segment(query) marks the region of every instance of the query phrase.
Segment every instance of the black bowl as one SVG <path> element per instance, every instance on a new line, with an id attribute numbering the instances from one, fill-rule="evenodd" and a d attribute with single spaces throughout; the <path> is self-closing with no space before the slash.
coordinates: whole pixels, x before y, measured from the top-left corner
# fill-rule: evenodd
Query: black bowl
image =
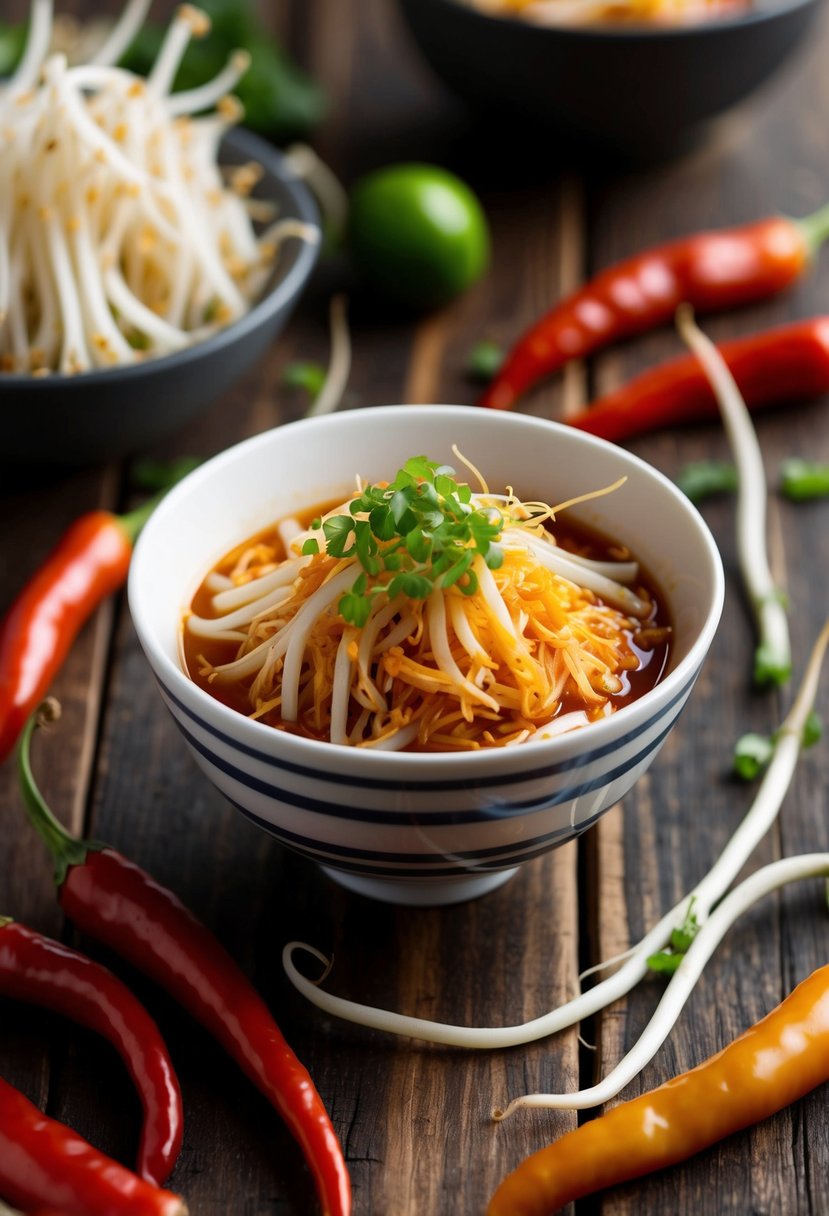
<path id="1" fill-rule="evenodd" d="M 818 11 L 818 0 L 784 0 L 757 5 L 740 15 L 720 16 L 704 23 L 681 25 L 553 27 L 483 13 L 458 0 L 397 0 L 417 44 L 436 74 L 454 92 L 478 110 L 497 116 L 509 115 L 557 134 L 577 148 L 581 141 L 623 157 L 664 156 L 691 143 L 709 120 L 736 104 L 766 80 L 803 39 Z"/>
<path id="2" fill-rule="evenodd" d="M 54 374 L 42 377 L 0 373 L 0 405 L 4 414 L 0 435 L 0 459 L 11 463 L 32 462 L 56 465 L 83 465 L 122 457 L 171 435 L 211 405 L 253 366 L 285 325 L 316 263 L 319 246 L 291 239 L 282 250 L 273 283 L 245 316 L 203 341 L 176 353 L 125 366 L 91 370 L 74 375 Z M 241 129 L 230 131 L 222 145 L 222 164 L 259 163 L 264 171 L 254 196 L 275 201 L 282 216 L 294 216 L 307 223 L 319 225 L 318 209 L 306 186 L 290 171 L 280 153 L 265 141 Z"/>

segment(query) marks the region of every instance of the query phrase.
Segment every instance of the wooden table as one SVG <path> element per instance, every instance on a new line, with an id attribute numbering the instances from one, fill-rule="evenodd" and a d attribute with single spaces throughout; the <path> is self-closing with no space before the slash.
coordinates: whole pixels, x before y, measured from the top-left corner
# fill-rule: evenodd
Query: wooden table
<path id="1" fill-rule="evenodd" d="M 308 1007 L 282 975 L 282 943 L 300 937 L 337 956 L 329 987 L 359 1000 L 446 1021 L 501 1025 L 536 1017 L 575 993 L 580 969 L 624 949 L 701 877 L 747 809 L 754 791 L 729 777 L 732 744 L 747 729 L 772 732 L 791 702 L 791 690 L 759 694 L 750 687 L 752 635 L 739 585 L 733 535 L 733 500 L 722 498 L 703 506 L 726 563 L 727 595 L 722 625 L 689 707 L 648 775 L 585 838 L 529 865 L 497 893 L 467 905 L 427 910 L 384 908 L 340 889 L 245 821 L 202 779 L 159 701 L 122 596 L 105 605 L 79 639 L 53 690 L 65 707 L 60 729 L 36 748 L 35 764 L 50 802 L 73 830 L 110 841 L 170 886 L 211 926 L 255 981 L 318 1084 L 346 1148 L 359 1216 L 479 1214 L 498 1180 L 526 1154 L 577 1123 L 574 1114 L 524 1113 L 499 1126 L 489 1120 L 492 1106 L 524 1090 L 575 1088 L 606 1072 L 634 1042 L 664 987 L 656 977 L 586 1026 L 527 1047 L 476 1055 L 415 1044 L 331 1020 Z M 682 160 L 640 171 L 571 170 L 557 161 L 555 141 L 532 142 L 474 129 L 419 62 L 387 0 L 319 0 L 278 8 L 273 19 L 300 59 L 326 84 L 334 104 L 316 146 L 347 182 L 372 165 L 410 157 L 446 163 L 471 180 L 489 210 L 495 246 L 488 278 L 447 310 L 414 323 L 358 307 L 352 313 L 354 361 L 346 405 L 473 400 L 463 366 L 472 345 L 484 335 L 505 344 L 555 298 L 594 270 L 659 239 L 779 212 L 805 215 L 829 196 L 825 130 L 829 33 L 824 22 L 798 59 Z M 57 911 L 47 853 L 25 819 L 11 764 L 0 770 L 3 816 L 0 912 L 79 945 L 126 976 L 162 1026 L 179 1071 L 186 1107 L 185 1145 L 172 1181 L 198 1216 L 312 1212 L 313 1192 L 298 1150 L 277 1118 L 207 1036 L 150 984 L 76 934 Z M 585 1212 L 714 1215 L 824 1213 L 829 1203 L 826 1091 L 819 1091 L 779 1115 L 672 1170 L 578 1205 Z M 771 1008 L 827 955 L 829 929 L 820 884 L 811 882 L 764 901 L 726 937 L 668 1042 L 625 1093 L 631 1096 L 702 1060 Z M 2 1001 L 0 1071 L 39 1104 L 123 1161 L 132 1161 L 139 1119 L 131 1088 L 110 1048 L 59 1017 Z M 73 518 L 92 507 L 119 508 L 130 498 L 127 464 L 73 471 L 3 469 L 0 606 L 5 606 Z M 300 416 L 304 402 L 280 386 L 280 371 L 291 359 L 326 359 L 329 276 L 321 274 L 290 326 L 260 366 L 199 422 L 152 454 L 213 453 L 243 437 Z M 829 505 L 792 505 L 772 491 L 768 524 L 775 575 L 790 595 L 795 671 L 799 674 L 826 613 L 829 576 Z M 829 848 L 826 744 L 805 755 L 777 825 L 752 858 L 752 867 L 782 855 Z M 616 350 L 528 397 L 523 409 L 550 418 L 680 347 L 667 331 Z M 758 422 L 770 483 L 788 454 L 829 460 L 826 401 L 764 415 Z M 719 338 L 819 311 L 829 282 L 826 258 L 784 299 L 707 323 Z M 728 455 L 721 429 L 714 425 L 656 434 L 630 445 L 671 477 L 690 460 Z"/>

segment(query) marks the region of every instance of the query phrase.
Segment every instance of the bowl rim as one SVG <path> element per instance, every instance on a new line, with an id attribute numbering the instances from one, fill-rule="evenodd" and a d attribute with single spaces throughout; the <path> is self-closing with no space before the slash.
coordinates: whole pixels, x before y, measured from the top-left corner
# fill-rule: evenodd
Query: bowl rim
<path id="1" fill-rule="evenodd" d="M 149 666 L 185 712 L 204 707 L 204 720 L 212 720 L 212 733 L 225 734 L 230 745 L 261 762 L 279 765 L 283 760 L 304 771 L 322 770 L 384 777 L 383 770 L 393 766 L 396 779 L 421 778 L 424 764 L 474 778 L 505 768 L 538 768 L 541 756 L 548 765 L 585 752 L 602 754 L 621 735 L 626 735 L 666 711 L 694 679 L 714 638 L 724 605 L 725 577 L 720 551 L 702 514 L 666 475 L 629 450 L 556 421 L 510 412 L 479 411 L 470 406 L 442 404 L 427 405 L 375 405 L 319 417 L 304 418 L 255 434 L 226 449 L 199 466 L 173 487 L 156 509 L 136 543 L 128 580 L 128 600 L 134 626 Z M 622 460 L 654 480 L 678 504 L 700 536 L 711 570 L 712 592 L 695 637 L 686 654 L 654 687 L 610 716 L 582 729 L 512 748 L 494 748 L 471 752 L 398 752 L 351 747 L 280 731 L 244 716 L 207 694 L 156 644 L 155 633 L 142 618 L 139 582 L 144 576 L 145 555 L 156 533 L 163 537 L 166 520 L 193 488 L 241 460 L 262 444 L 275 443 L 284 432 L 324 430 L 355 416 L 381 422 L 399 415 L 400 410 L 437 410 L 465 419 L 480 412 L 496 426 L 526 428 L 527 434 L 564 432 L 574 443 L 616 452 Z M 219 732 L 216 723 L 227 728 Z"/>
<path id="2" fill-rule="evenodd" d="M 257 329 L 283 308 L 288 300 L 299 294 L 313 269 L 318 257 L 319 243 L 302 240 L 294 265 L 244 315 L 205 338 L 177 351 L 133 363 L 93 368 L 74 374 L 55 372 L 40 376 L 22 372 L 0 373 L 0 390 L 53 392 L 62 385 L 73 385 L 118 383 L 125 377 L 138 380 L 181 369 L 207 354 L 216 355 Z M 221 145 L 239 153 L 245 158 L 258 161 L 268 173 L 286 188 L 291 198 L 291 216 L 321 229 L 320 213 L 314 197 L 302 179 L 290 169 L 284 154 L 255 133 L 241 127 L 233 127 L 225 135 Z"/>
<path id="3" fill-rule="evenodd" d="M 760 25 L 789 16 L 794 12 L 816 6 L 820 0 L 776 0 L 772 3 L 762 0 L 750 0 L 745 10 L 740 13 L 732 13 L 697 22 L 657 25 L 643 21 L 625 23 L 617 27 L 597 23 L 593 25 L 547 25 L 524 20 L 507 14 L 503 15 L 484 11 L 463 0 L 429 0 L 434 6 L 462 10 L 482 25 L 508 27 L 514 30 L 532 30 L 544 36 L 554 36 L 575 41 L 619 41 L 648 39 L 665 41 L 709 38 L 723 32 Z M 420 4 L 420 0 L 399 0 L 403 7 Z"/>

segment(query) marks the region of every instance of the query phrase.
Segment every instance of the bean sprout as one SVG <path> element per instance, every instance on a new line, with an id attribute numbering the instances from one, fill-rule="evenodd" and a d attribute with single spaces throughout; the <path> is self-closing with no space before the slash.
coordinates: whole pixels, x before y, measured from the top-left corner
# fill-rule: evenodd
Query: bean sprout
<path id="1" fill-rule="evenodd" d="M 186 3 L 179 8 L 147 80 L 113 65 L 146 16 L 147 0 L 130 0 L 102 46 L 85 64 L 69 66 L 64 55 L 48 53 L 53 24 L 52 0 L 33 0 L 27 43 L 18 68 L 0 92 L 0 150 L 5 168 L 0 181 L 0 372 L 71 373 L 133 362 L 181 350 L 246 314 L 270 280 L 284 240 L 319 241 L 318 228 L 281 216 L 260 234 L 253 223 L 262 217 L 262 201 L 248 197 L 261 171 L 251 165 L 235 168 L 226 183 L 218 162 L 221 138 L 242 113 L 238 102 L 227 96 L 249 64 L 246 52 L 236 52 L 214 79 L 198 89 L 171 95 L 172 82 L 188 41 L 210 29 L 207 16 Z"/>
<path id="2" fill-rule="evenodd" d="M 758 644 L 755 654 L 754 679 L 759 684 L 786 682 L 791 673 L 791 654 L 788 625 L 783 600 L 769 567 L 766 542 L 766 481 L 761 450 L 753 423 L 732 374 L 717 348 L 696 325 L 689 309 L 681 308 L 677 315 L 677 325 L 681 335 L 701 363 L 716 396 L 737 469 L 738 487 L 736 534 L 740 570 L 755 618 L 758 634 Z"/>
<path id="3" fill-rule="evenodd" d="M 453 1025 L 412 1017 L 347 1000 L 325 991 L 298 971 L 292 956 L 301 949 L 331 968 L 328 959 L 314 947 L 295 940 L 286 944 L 282 952 L 283 966 L 290 981 L 310 1002 L 328 1014 L 364 1026 L 433 1043 L 473 1049 L 495 1049 L 533 1042 L 569 1027 L 593 1015 L 628 993 L 649 973 L 649 956 L 668 945 L 673 931 L 685 921 L 691 903 L 701 932 L 714 906 L 721 900 L 748 858 L 773 824 L 793 776 L 802 744 L 803 731 L 816 695 L 822 661 L 829 639 L 828 619 L 814 646 L 796 698 L 774 740 L 774 752 L 751 807 L 713 866 L 693 890 L 666 913 L 633 948 L 591 970 L 596 971 L 620 963 L 619 970 L 558 1008 L 524 1024 L 502 1027 L 473 1027 Z M 670 1014 L 663 1009 L 658 1026 L 664 1026 Z M 570 1095 L 573 1105 L 578 1105 L 578 1095 Z M 671 983 L 682 971 L 682 962 Z"/>

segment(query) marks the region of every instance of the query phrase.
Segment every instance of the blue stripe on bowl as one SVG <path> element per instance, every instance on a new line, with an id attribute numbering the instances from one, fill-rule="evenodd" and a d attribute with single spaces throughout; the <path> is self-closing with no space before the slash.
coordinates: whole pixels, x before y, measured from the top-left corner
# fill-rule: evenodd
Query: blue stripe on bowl
<path id="1" fill-rule="evenodd" d="M 612 769 L 602 771 L 597 777 L 576 786 L 568 786 L 552 794 L 522 800 L 499 797 L 486 806 L 471 810 L 409 813 L 344 806 L 317 799 L 286 789 L 266 780 L 256 777 L 214 753 L 177 720 L 178 725 L 189 745 L 219 771 L 240 785 L 299 810 L 310 811 L 342 820 L 389 825 L 409 825 L 416 823 L 426 826 L 455 825 L 478 822 L 485 818 L 498 819 L 544 810 L 592 792 L 612 782 L 637 765 L 658 748 L 673 726 L 672 718 L 660 733 L 635 755 Z M 488 788 L 498 788 L 504 783 L 493 779 L 488 784 Z M 398 792 L 400 787 L 396 783 L 388 787 L 390 792 Z M 418 786 L 414 782 L 409 788 L 417 790 Z"/>
<path id="2" fill-rule="evenodd" d="M 349 872 L 375 877 L 451 877 L 511 868 L 549 852 L 555 841 L 573 839 L 594 825 L 606 812 L 601 811 L 581 822 L 574 828 L 568 826 L 523 842 L 520 849 L 498 846 L 482 849 L 463 850 L 450 855 L 454 864 L 436 861 L 436 853 L 382 852 L 344 846 L 322 846 L 314 840 L 275 826 L 238 803 L 229 800 L 246 818 L 294 851 L 319 864 Z"/>
<path id="3" fill-rule="evenodd" d="M 276 761 L 272 754 L 240 742 L 203 719 L 182 702 L 161 679 L 156 678 L 163 695 L 177 710 L 205 732 L 234 750 L 268 766 L 276 765 L 287 772 L 340 786 L 349 786 L 372 790 L 440 792 L 450 790 L 467 790 L 520 783 L 544 778 L 586 766 L 615 751 L 648 730 L 687 696 L 701 669 L 698 665 L 668 704 L 635 729 L 605 745 L 568 760 L 494 777 L 481 777 L 416 780 L 405 779 L 395 780 L 354 777 L 344 774 L 324 771 L 281 759 Z"/>

